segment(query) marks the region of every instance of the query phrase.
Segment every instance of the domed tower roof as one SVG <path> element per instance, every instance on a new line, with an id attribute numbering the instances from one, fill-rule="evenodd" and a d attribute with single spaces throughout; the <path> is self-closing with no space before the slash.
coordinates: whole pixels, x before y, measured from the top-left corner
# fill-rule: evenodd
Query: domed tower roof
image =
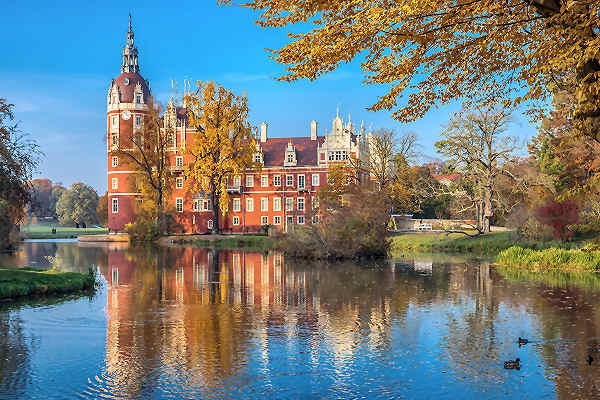
<path id="1" fill-rule="evenodd" d="M 113 91 L 115 87 L 118 89 L 119 98 L 119 102 L 126 103 L 138 102 L 135 96 L 142 93 L 141 103 L 148 103 L 151 93 L 149 86 L 148 81 L 141 76 L 139 72 L 138 55 L 138 51 L 134 43 L 134 35 L 131 22 L 131 13 L 129 16 L 129 29 L 127 33 L 127 40 L 122 52 L 122 62 L 121 73 L 117 78 L 112 81 L 111 87 L 109 92 Z"/>

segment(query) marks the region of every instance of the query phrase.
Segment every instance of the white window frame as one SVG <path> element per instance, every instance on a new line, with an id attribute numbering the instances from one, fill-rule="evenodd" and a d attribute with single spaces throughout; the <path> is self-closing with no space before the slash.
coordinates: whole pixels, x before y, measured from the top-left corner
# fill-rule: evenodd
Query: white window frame
<path id="1" fill-rule="evenodd" d="M 281 225 L 281 216 L 274 216 L 273 219 L 273 225 Z"/>
<path id="2" fill-rule="evenodd" d="M 235 226 L 238 226 L 240 223 L 240 217 L 238 216 L 233 216 L 232 220 L 232 224 Z"/>
<path id="3" fill-rule="evenodd" d="M 305 189 L 306 185 L 305 175 L 303 174 L 298 174 L 297 177 L 297 188 L 300 189 Z"/>
<path id="4" fill-rule="evenodd" d="M 176 168 L 177 167 L 183 167 L 183 156 L 176 156 L 175 161 Z"/>
<path id="5" fill-rule="evenodd" d="M 112 213 L 114 214 L 118 213 L 118 209 L 119 207 L 118 202 L 118 198 L 112 198 Z"/>
<path id="6" fill-rule="evenodd" d="M 245 187 L 253 187 L 254 185 L 254 177 L 251 173 L 250 175 L 246 175 L 245 183 L 246 183 Z"/>
<path id="7" fill-rule="evenodd" d="M 200 206 L 200 211 L 211 211 L 211 199 L 201 199 Z"/>
<path id="8" fill-rule="evenodd" d="M 318 223 L 319 221 L 319 217 L 317 215 L 313 215 L 312 218 L 312 223 Z"/>
<path id="9" fill-rule="evenodd" d="M 318 197 L 314 196 L 311 199 L 311 206 L 313 210 L 314 210 L 318 209 L 319 205 L 319 201 Z"/>
<path id="10" fill-rule="evenodd" d="M 233 186 L 238 187 L 242 186 L 241 185 L 241 176 L 239 175 L 233 177 Z"/>
<path id="11" fill-rule="evenodd" d="M 111 137 L 111 148 L 114 149 L 118 149 L 119 145 L 119 135 L 118 133 L 116 134 L 112 134 Z"/>
<path id="12" fill-rule="evenodd" d="M 136 115 L 134 116 L 135 126 L 137 128 L 141 128 L 141 125 L 142 119 L 141 115 Z"/>
<path id="13" fill-rule="evenodd" d="M 262 199 L 261 197 L 261 211 L 265 211 L 268 212 L 268 199 L 267 197 L 263 197 Z"/>
<path id="14" fill-rule="evenodd" d="M 297 211 L 305 211 L 305 198 L 303 197 L 298 197 L 297 200 Z"/>
<path id="15" fill-rule="evenodd" d="M 141 104 L 142 102 L 142 95 L 140 94 L 136 94 L 136 104 Z"/>
<path id="16" fill-rule="evenodd" d="M 111 189 L 116 190 L 114 189 L 118 189 L 118 178 L 112 178 L 111 181 Z"/>
<path id="17" fill-rule="evenodd" d="M 288 211 L 294 211 L 294 199 L 291 197 L 287 197 L 285 200 L 285 210 Z"/>
<path id="18" fill-rule="evenodd" d="M 179 197 L 177 198 L 176 199 L 176 210 L 178 213 L 182 213 L 183 211 L 183 198 Z"/>
<path id="19" fill-rule="evenodd" d="M 182 189 L 183 187 L 183 177 L 176 177 L 176 188 L 178 189 Z"/>
<path id="20" fill-rule="evenodd" d="M 207 221 L 207 229 L 211 229 L 212 230 L 214 225 L 213 224 L 213 220 L 211 219 Z"/>
<path id="21" fill-rule="evenodd" d="M 298 215 L 297 218 L 297 224 L 301 224 L 301 225 L 305 223 L 305 219 L 304 215 Z"/>
<path id="22" fill-rule="evenodd" d="M 118 162 L 118 158 L 117 156 L 113 156 L 112 159 L 112 167 L 116 167 L 120 164 Z"/>
<path id="23" fill-rule="evenodd" d="M 320 178 L 319 174 L 312 174 L 312 186 L 320 186 Z"/>
<path id="24" fill-rule="evenodd" d="M 282 211 L 281 210 L 281 199 L 280 197 L 277 197 L 273 198 L 273 211 L 278 212 Z"/>
<path id="25" fill-rule="evenodd" d="M 261 175 L 261 187 L 268 187 L 269 185 L 268 175 Z"/>
<path id="26" fill-rule="evenodd" d="M 194 199 L 193 202 L 193 211 L 196 212 L 200 211 L 200 206 L 202 199 Z"/>
<path id="27" fill-rule="evenodd" d="M 268 220 L 268 216 L 261 216 L 261 225 L 267 225 L 269 224 Z"/>
<path id="28" fill-rule="evenodd" d="M 119 131 L 119 116 L 117 115 L 112 115 L 111 118 L 111 133 L 113 132 L 118 133 Z"/>
<path id="29" fill-rule="evenodd" d="M 253 198 L 247 198 L 246 201 L 246 211 L 251 212 L 255 211 L 254 210 L 253 203 Z"/>
<path id="30" fill-rule="evenodd" d="M 294 185 L 294 177 L 295 176 L 287 174 L 289 175 L 286 175 L 286 186 L 288 186 L 289 187 Z"/>
<path id="31" fill-rule="evenodd" d="M 232 201 L 232 208 L 234 212 L 240 212 L 241 210 L 241 199 L 239 198 L 233 198 Z"/>
<path id="32" fill-rule="evenodd" d="M 281 185 L 281 175 L 274 175 L 273 178 L 273 186 L 280 187 Z"/>

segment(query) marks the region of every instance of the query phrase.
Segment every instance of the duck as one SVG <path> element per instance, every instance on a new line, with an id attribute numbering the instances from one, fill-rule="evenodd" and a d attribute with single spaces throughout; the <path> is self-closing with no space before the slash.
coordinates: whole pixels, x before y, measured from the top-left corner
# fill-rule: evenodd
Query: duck
<path id="1" fill-rule="evenodd" d="M 516 358 L 513 362 L 513 360 L 505 361 L 504 364 L 504 369 L 520 369 L 520 358 Z"/>
<path id="2" fill-rule="evenodd" d="M 518 342 L 519 346 L 526 344 L 529 342 L 528 339 L 523 338 L 519 337 L 518 338 Z"/>
<path id="3" fill-rule="evenodd" d="M 587 359 L 588 365 L 592 365 L 592 364 L 594 360 L 594 358 L 590 355 L 588 355 Z"/>

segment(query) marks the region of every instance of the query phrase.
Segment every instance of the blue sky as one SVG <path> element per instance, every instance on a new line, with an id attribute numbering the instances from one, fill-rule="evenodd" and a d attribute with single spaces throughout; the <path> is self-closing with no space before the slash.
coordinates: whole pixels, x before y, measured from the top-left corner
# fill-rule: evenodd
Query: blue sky
<path id="1" fill-rule="evenodd" d="M 387 112 L 372 113 L 365 110 L 385 91 L 382 87 L 362 85 L 362 74 L 357 63 L 346 65 L 314 82 L 281 83 L 272 79 L 283 71 L 283 67 L 270 60 L 264 48 L 278 48 L 287 40 L 283 31 L 261 29 L 253 23 L 257 14 L 239 7 L 216 6 L 216 0 L 171 3 L 150 1 L 137 3 L 104 1 L 74 2 L 65 1 L 54 4 L 47 2 L 4 0 L 0 5 L 0 21 L 5 37 L 0 64 L 0 96 L 13 103 L 21 128 L 39 143 L 45 155 L 37 175 L 68 185 L 78 181 L 86 182 L 103 194 L 106 190 L 106 154 L 103 139 L 106 127 L 106 96 L 110 81 L 120 73 L 121 55 L 128 23 L 128 13 L 132 12 L 136 46 L 140 53 L 140 72 L 150 83 L 154 96 L 161 102 L 168 101 L 172 79 L 178 81 L 181 89 L 184 80 L 212 80 L 239 93 L 245 90 L 249 101 L 251 122 L 256 125 L 263 121 L 269 123 L 269 136 L 308 136 L 310 120 L 319 121 L 319 135 L 330 126 L 338 105 L 344 119 L 351 113 L 354 124 L 364 120 L 366 126 L 392 128 L 399 132 L 410 130 L 419 133 L 424 153 L 435 157 L 434 142 L 438 140 L 441 127 L 459 107 L 455 105 L 430 111 L 425 118 L 407 125 L 392 120 Z M 517 115 L 510 132 L 524 140 L 532 135 L 535 128 Z"/>

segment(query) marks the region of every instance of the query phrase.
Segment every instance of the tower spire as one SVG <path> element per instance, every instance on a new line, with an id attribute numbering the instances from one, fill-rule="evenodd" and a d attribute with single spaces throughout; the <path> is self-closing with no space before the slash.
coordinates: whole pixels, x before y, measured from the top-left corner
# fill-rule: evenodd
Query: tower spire
<path id="1" fill-rule="evenodd" d="M 138 57 L 138 51 L 134 44 L 134 33 L 132 29 L 132 21 L 131 13 L 129 13 L 129 29 L 126 36 L 127 38 L 126 45 L 124 46 L 122 54 L 123 58 L 121 72 L 139 72 Z"/>

